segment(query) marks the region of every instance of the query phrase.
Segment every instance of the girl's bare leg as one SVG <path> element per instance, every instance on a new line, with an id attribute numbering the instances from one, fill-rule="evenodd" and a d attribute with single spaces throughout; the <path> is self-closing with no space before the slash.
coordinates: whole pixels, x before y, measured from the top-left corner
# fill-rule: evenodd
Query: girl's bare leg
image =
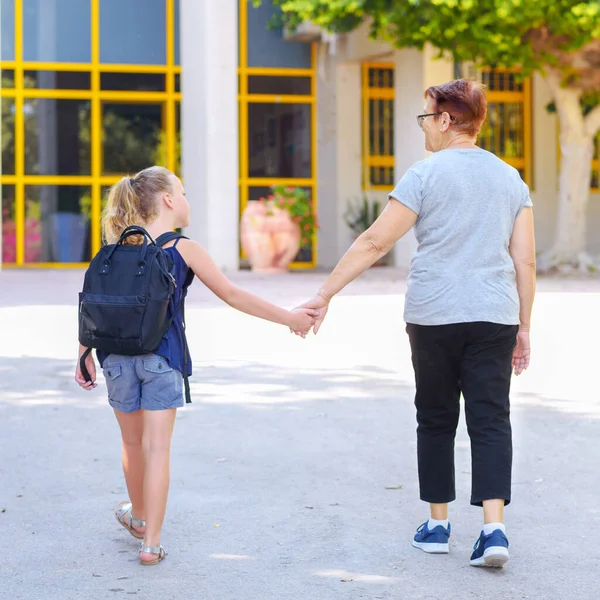
<path id="1" fill-rule="evenodd" d="M 145 509 L 143 491 L 143 486 L 145 471 L 145 460 L 142 446 L 143 428 L 143 422 L 142 411 L 137 411 L 133 413 L 126 413 L 116 410 L 115 414 L 121 430 L 122 442 L 122 459 L 123 469 L 130 500 L 132 504 L 132 516 L 136 519 L 145 520 Z M 136 531 L 144 532 L 144 527 L 136 527 Z"/>
<path id="2" fill-rule="evenodd" d="M 145 475 L 143 485 L 143 494 L 145 510 L 146 530 L 144 545 L 153 547 L 160 545 L 160 534 L 165 514 L 170 480 L 170 450 L 171 440 L 176 414 L 176 409 L 166 409 L 164 410 L 142 410 L 143 418 L 143 429 L 142 444 L 145 463 Z M 139 557 L 143 560 L 152 560 L 156 556 L 146 553 L 141 553 Z"/>

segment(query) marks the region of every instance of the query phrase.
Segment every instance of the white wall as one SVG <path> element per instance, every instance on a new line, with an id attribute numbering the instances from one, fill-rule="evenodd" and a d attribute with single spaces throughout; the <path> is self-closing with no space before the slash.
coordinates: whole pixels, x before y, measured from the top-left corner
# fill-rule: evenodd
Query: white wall
<path id="1" fill-rule="evenodd" d="M 319 217 L 320 221 L 318 266 L 329 268 L 335 265 L 355 238 L 343 219 L 350 201 L 362 200 L 362 100 L 361 91 L 362 62 L 366 60 L 379 61 L 393 61 L 393 51 L 389 45 L 368 40 L 368 27 L 364 25 L 354 32 L 340 37 L 335 42 L 335 53 L 331 54 L 329 45 L 322 45 L 319 53 L 317 101 L 318 137 L 317 147 L 318 162 Z M 368 192 L 369 198 L 385 198 L 386 194 L 381 192 Z"/>
<path id="2" fill-rule="evenodd" d="M 182 95 L 182 169 L 186 193 L 191 205 L 191 224 L 186 230 L 186 234 L 202 243 L 221 269 L 237 269 L 239 262 L 239 242 L 238 146 L 239 142 L 238 118 L 237 47 L 238 31 L 238 0 L 221 0 L 217 2 L 199 2 L 195 0 L 181 0 Z"/>
<path id="3" fill-rule="evenodd" d="M 365 22 L 351 33 L 344 36 L 343 55 L 339 55 L 339 60 L 346 62 L 379 61 L 377 60 L 386 61 L 391 60 L 391 54 L 394 50 L 389 44 L 369 39 L 369 22 Z"/>
<path id="4" fill-rule="evenodd" d="M 361 186 L 361 129 L 353 125 L 361 122 L 360 67 L 358 63 L 339 63 L 323 55 L 322 62 L 318 71 L 317 87 L 318 153 L 318 178 L 319 218 L 320 222 L 318 262 L 320 266 L 330 267 L 335 265 L 351 243 L 351 236 L 344 220 L 347 200 L 352 197 Z"/>

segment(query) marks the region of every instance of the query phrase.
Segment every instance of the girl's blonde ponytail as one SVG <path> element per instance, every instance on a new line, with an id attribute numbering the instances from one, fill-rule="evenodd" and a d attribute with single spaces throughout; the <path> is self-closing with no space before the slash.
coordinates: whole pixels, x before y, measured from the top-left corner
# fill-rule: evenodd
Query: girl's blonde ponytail
<path id="1" fill-rule="evenodd" d="M 102 218 L 103 235 L 106 243 L 111 244 L 117 242 L 125 228 L 132 225 L 146 226 L 151 223 L 158 217 L 160 208 L 160 195 L 166 193 L 173 193 L 173 181 L 174 175 L 166 168 L 155 166 L 143 170 L 132 178 L 124 177 L 110 189 L 106 205 Z M 130 236 L 125 242 L 131 244 L 141 244 L 142 236 Z"/>

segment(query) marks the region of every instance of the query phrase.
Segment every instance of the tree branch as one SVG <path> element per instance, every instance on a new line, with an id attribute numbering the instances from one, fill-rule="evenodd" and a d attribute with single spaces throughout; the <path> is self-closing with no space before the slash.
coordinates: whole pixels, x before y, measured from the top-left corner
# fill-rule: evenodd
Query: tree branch
<path id="1" fill-rule="evenodd" d="M 600 129 L 600 105 L 597 105 L 585 118 L 585 130 L 587 135 L 594 136 Z"/>

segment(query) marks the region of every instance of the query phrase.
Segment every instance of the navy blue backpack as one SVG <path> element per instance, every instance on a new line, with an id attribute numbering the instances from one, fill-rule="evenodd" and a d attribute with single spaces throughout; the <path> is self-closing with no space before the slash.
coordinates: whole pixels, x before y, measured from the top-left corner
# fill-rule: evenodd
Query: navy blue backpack
<path id="1" fill-rule="evenodd" d="M 133 356 L 154 353 L 175 318 L 180 314 L 183 321 L 183 307 L 185 293 L 169 319 L 168 315 L 169 302 L 177 284 L 172 272 L 173 264 L 172 259 L 162 246 L 172 240 L 185 237 L 175 232 L 170 232 L 160 235 L 155 242 L 143 227 L 131 226 L 124 230 L 117 243 L 104 246 L 92 260 L 85 274 L 83 290 L 79 295 L 79 343 L 87 348 L 80 361 L 81 371 L 87 382 L 91 379 L 85 367 L 85 360 L 93 348 L 107 353 Z M 186 401 L 190 402 L 189 384 L 187 380 L 187 344 L 184 333 L 184 354 L 186 361 L 184 377 L 186 392 Z M 133 235 L 143 235 L 142 245 L 123 244 L 125 240 Z"/>

